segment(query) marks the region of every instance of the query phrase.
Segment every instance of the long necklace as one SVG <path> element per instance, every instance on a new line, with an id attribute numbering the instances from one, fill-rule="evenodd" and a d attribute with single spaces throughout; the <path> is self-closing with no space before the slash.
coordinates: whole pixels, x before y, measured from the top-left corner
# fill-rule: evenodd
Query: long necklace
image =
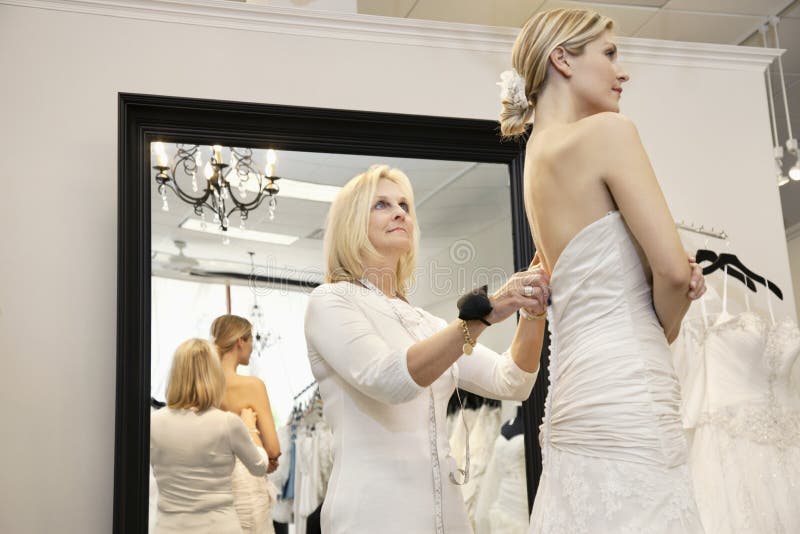
<path id="1" fill-rule="evenodd" d="M 438 442 L 435 407 L 435 399 L 432 385 L 429 389 L 429 438 L 431 449 L 432 471 L 434 485 L 435 519 L 436 534 L 445 534 L 443 516 L 441 472 L 438 451 Z M 407 323 L 402 312 L 398 309 L 395 301 L 389 298 L 378 288 L 365 277 L 358 281 L 365 287 L 388 302 L 400 323 L 411 337 L 420 341 L 412 326 Z M 466 484 L 469 479 L 470 454 L 469 449 L 469 429 L 466 423 L 463 405 L 458 391 L 457 382 L 455 384 L 457 397 L 460 405 L 460 409 L 466 433 L 466 450 L 465 469 L 457 469 L 463 478 L 460 482 L 454 472 L 449 472 L 449 478 L 452 483 L 458 485 Z M 419 310 L 411 306 L 423 322 L 425 318 Z M 450 372 L 455 382 L 455 374 L 451 366 Z"/>

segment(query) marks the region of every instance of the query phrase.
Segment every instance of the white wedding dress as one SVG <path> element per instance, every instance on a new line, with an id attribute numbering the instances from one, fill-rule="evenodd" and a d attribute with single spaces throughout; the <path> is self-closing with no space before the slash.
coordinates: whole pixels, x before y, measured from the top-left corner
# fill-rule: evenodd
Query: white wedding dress
<path id="1" fill-rule="evenodd" d="M 547 310 L 551 337 L 549 375 L 550 382 L 541 432 L 543 467 L 528 534 L 630 533 L 679 534 L 703 533 L 693 495 L 687 462 L 687 448 L 680 420 L 680 396 L 669 347 L 653 307 L 651 284 L 638 248 L 620 213 L 615 210 L 581 230 L 565 248 L 551 275 L 551 304 Z"/>
<path id="2" fill-rule="evenodd" d="M 702 522 L 707 532 L 717 534 L 786 534 L 800 532 L 800 398 L 790 385 L 790 372 L 800 353 L 800 330 L 791 318 L 776 322 L 751 311 L 732 316 L 727 313 L 727 280 L 726 276 L 720 317 L 709 327 L 689 321 L 675 347 L 676 358 L 682 358 L 687 368 L 683 381 L 685 425 L 693 431 L 689 458 Z"/>

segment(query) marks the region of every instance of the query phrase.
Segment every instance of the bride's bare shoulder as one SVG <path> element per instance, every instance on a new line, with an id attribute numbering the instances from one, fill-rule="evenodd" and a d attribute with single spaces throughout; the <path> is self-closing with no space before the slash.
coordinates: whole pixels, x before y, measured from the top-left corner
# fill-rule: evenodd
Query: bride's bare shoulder
<path id="1" fill-rule="evenodd" d="M 638 138 L 638 133 L 634 124 L 629 118 L 618 113 L 608 112 L 602 112 L 584 118 L 570 124 L 549 128 L 542 133 L 537 141 L 536 153 L 545 159 L 549 156 L 561 157 L 565 152 L 574 154 L 578 152 L 591 151 L 599 149 L 604 150 Z"/>
<path id="2" fill-rule="evenodd" d="M 612 112 L 603 112 L 588 116 L 574 123 L 576 134 L 585 140 L 590 139 L 596 139 L 599 141 L 618 140 L 623 137 L 627 137 L 633 134 L 638 136 L 635 125 L 631 119 L 621 114 Z"/>

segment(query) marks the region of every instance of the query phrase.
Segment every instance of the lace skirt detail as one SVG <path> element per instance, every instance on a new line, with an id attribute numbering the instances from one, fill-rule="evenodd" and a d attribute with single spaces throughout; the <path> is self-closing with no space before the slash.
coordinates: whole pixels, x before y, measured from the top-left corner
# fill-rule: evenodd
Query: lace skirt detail
<path id="1" fill-rule="evenodd" d="M 550 447 L 533 508 L 528 534 L 589 534 L 597 533 L 634 534 L 703 534 L 703 530 L 694 500 L 688 467 L 684 465 L 670 468 L 624 461 L 590 457 L 566 452 Z"/>
<path id="2" fill-rule="evenodd" d="M 256 477 L 250 474 L 245 466 L 237 458 L 232 475 L 232 487 L 234 499 L 234 505 L 240 521 L 242 532 L 246 534 L 274 534 L 274 527 L 272 521 L 272 508 L 275 502 L 277 491 L 273 484 L 264 477 Z"/>

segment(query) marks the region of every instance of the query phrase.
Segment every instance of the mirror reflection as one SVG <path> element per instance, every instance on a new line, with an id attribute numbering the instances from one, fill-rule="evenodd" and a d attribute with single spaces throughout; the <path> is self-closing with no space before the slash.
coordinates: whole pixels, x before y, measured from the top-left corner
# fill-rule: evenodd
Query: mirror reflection
<path id="1" fill-rule="evenodd" d="M 491 295 L 513 281 L 512 232 L 507 167 L 494 164 L 175 144 L 152 143 L 151 478 L 150 531 L 269 532 L 372 531 L 386 519 L 385 506 L 406 502 L 408 522 L 400 531 L 434 525 L 447 531 L 495 532 L 504 527 L 524 531 L 528 520 L 521 401 L 529 396 L 539 358 L 508 350 L 518 333 L 514 306 L 496 306 L 491 327 L 459 319 L 458 298 L 483 285 Z M 361 257 L 362 273 L 354 277 L 353 254 L 365 251 L 364 237 L 373 247 Z M 522 328 L 536 328 L 545 321 L 520 321 Z"/>

